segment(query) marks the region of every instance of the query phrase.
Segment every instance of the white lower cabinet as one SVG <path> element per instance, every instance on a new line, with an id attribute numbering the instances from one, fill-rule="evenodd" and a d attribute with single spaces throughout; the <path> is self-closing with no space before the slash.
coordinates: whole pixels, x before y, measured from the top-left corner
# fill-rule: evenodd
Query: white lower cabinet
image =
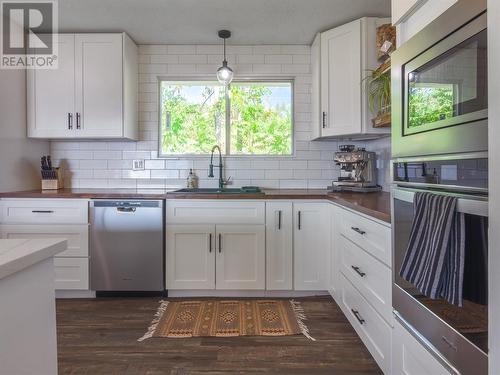
<path id="1" fill-rule="evenodd" d="M 326 261 L 330 247 L 330 226 L 329 203 L 306 203 L 293 203 L 294 223 L 293 237 L 294 241 L 294 290 L 310 290 L 319 291 L 328 289 L 327 281 L 328 265 Z"/>
<path id="2" fill-rule="evenodd" d="M 347 318 L 362 340 L 372 355 L 379 366 L 385 374 L 389 374 L 391 365 L 391 328 L 387 323 L 368 302 L 354 286 L 342 274 L 340 277 L 340 306 Z"/>
<path id="3" fill-rule="evenodd" d="M 167 289 L 176 290 L 240 290 L 265 289 L 265 225 L 224 225 L 202 224 L 173 224 L 166 226 L 166 283 Z"/>
<path id="4" fill-rule="evenodd" d="M 89 262 L 88 258 L 61 258 L 57 257 L 54 258 L 55 278 L 55 289 L 60 290 L 89 290 Z"/>
<path id="5" fill-rule="evenodd" d="M 88 201 L 83 199 L 44 199 L 1 199 L 0 204 L 1 211 L 0 222 L 0 238 L 10 239 L 58 238 L 67 240 L 68 249 L 54 257 L 55 281 L 55 289 L 60 290 L 89 290 L 89 237 L 88 214 Z"/>
<path id="6" fill-rule="evenodd" d="M 266 205 L 266 290 L 289 290 L 293 289 L 293 202 L 268 202 Z"/>
<path id="7" fill-rule="evenodd" d="M 265 289 L 265 225 L 216 225 L 216 289 L 227 290 L 244 290 Z"/>
<path id="8" fill-rule="evenodd" d="M 450 375 L 451 373 L 421 345 L 419 341 L 415 338 L 396 320 L 392 332 L 392 375 L 422 375 L 426 374 L 433 375 Z"/>
<path id="9" fill-rule="evenodd" d="M 210 224 L 206 225 L 184 225 L 166 225 L 166 264 L 167 289 L 215 289 L 215 225 Z"/>

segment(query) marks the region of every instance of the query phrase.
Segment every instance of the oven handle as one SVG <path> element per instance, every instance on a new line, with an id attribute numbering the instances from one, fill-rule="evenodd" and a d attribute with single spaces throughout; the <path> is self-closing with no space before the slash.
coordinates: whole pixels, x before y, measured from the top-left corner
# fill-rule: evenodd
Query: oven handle
<path id="1" fill-rule="evenodd" d="M 425 190 L 421 189 L 394 187 L 392 191 L 393 198 L 402 201 L 412 203 L 414 202 L 414 196 L 416 192 L 429 192 L 434 194 L 443 195 L 458 197 L 457 208 L 457 212 L 481 216 L 488 217 L 488 202 L 487 197 L 456 193 L 447 191 Z"/>
<path id="2" fill-rule="evenodd" d="M 412 336 L 439 362 L 447 369 L 453 374 L 460 374 L 458 370 L 451 364 L 448 361 L 433 345 L 412 326 L 404 319 L 398 311 L 393 310 L 394 317 L 410 334 Z"/>

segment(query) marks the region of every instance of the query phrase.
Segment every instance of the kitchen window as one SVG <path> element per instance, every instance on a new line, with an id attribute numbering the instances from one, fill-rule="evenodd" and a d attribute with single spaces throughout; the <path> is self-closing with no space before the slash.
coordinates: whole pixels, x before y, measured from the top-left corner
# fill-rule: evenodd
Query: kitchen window
<path id="1" fill-rule="evenodd" d="M 214 81 L 183 81 L 161 80 L 159 84 L 159 156 L 166 157 L 180 155 L 208 155 L 214 145 L 219 145 L 225 155 L 237 155 L 290 156 L 293 150 L 293 82 L 288 80 L 262 81 L 258 80 L 234 82 L 227 88 Z"/>

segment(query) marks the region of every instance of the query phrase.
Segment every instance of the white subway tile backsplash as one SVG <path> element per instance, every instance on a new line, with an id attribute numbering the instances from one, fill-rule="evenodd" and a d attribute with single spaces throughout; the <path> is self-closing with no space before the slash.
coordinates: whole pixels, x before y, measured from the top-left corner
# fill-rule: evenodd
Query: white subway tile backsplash
<path id="1" fill-rule="evenodd" d="M 215 178 L 208 178 L 208 166 L 210 161 L 208 157 L 178 157 L 170 159 L 159 159 L 157 150 L 158 130 L 158 76 L 213 77 L 222 60 L 222 48 L 220 44 L 207 45 L 139 45 L 139 112 L 140 142 L 114 141 L 51 141 L 52 160 L 65 168 L 66 185 L 83 188 L 185 188 L 187 174 L 193 168 L 201 187 L 218 187 L 218 171 L 215 167 Z M 339 175 L 338 167 L 333 164 L 333 153 L 337 148 L 336 141 L 312 142 L 311 97 L 310 47 L 297 45 L 270 45 L 248 46 L 229 45 L 227 58 L 236 78 L 276 78 L 285 77 L 294 79 L 294 131 L 294 155 L 281 157 L 260 157 L 232 156 L 224 158 L 225 177 L 232 176 L 232 186 L 255 185 L 267 188 L 324 188 Z M 132 171 L 132 159 L 145 159 L 145 170 Z M 218 158 L 214 158 L 214 164 L 218 164 Z"/>

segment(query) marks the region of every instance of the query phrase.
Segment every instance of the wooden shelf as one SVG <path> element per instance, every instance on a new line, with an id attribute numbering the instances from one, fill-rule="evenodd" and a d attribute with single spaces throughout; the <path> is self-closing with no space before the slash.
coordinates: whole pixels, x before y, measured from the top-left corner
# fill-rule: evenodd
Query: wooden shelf
<path id="1" fill-rule="evenodd" d="M 373 71 L 372 76 L 378 76 L 385 73 L 390 71 L 391 67 L 391 61 L 389 57 L 388 59 L 377 68 Z"/>

